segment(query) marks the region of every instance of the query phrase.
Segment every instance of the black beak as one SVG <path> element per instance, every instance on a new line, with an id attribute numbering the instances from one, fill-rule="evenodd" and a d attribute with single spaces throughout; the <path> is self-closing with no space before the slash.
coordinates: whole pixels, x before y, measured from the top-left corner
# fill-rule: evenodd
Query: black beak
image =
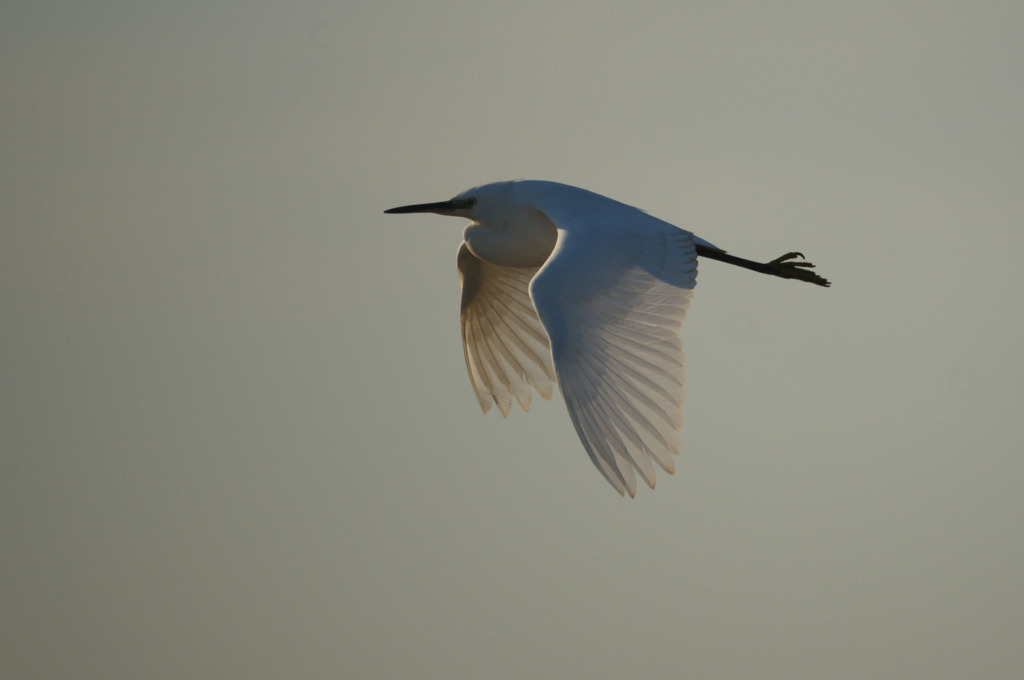
<path id="1" fill-rule="evenodd" d="M 460 207 L 456 202 L 452 200 L 438 202 L 409 205 L 390 209 L 383 211 L 387 214 L 422 213 L 429 212 L 445 215 L 449 214 Z"/>

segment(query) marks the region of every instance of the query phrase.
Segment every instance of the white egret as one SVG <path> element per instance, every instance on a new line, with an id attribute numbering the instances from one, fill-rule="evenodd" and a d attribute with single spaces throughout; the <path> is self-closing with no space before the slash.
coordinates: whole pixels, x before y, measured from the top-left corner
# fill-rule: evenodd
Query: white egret
<path id="1" fill-rule="evenodd" d="M 576 430 L 593 463 L 620 494 L 635 495 L 637 473 L 652 489 L 655 485 L 655 463 L 671 475 L 674 469 L 673 455 L 680 453 L 683 412 L 684 358 L 679 332 L 692 297 L 699 255 L 776 276 L 828 286 L 830 282 L 808 270 L 814 265 L 793 260 L 804 256 L 793 251 L 765 264 L 737 258 L 688 232 L 633 207 L 582 189 L 554 182 L 525 180 L 488 184 L 468 190 L 446 201 L 393 208 L 385 213 L 434 213 L 470 219 L 456 257 L 462 290 L 461 323 L 466 365 L 477 398 L 485 414 L 494 403 L 506 417 L 515 400 L 524 411 L 530 409 L 531 387 L 548 400 L 557 381 Z"/>

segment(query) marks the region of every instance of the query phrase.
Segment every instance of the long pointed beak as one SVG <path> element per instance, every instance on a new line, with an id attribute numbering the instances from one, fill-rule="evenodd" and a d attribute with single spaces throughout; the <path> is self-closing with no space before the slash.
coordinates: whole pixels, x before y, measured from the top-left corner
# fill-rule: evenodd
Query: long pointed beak
<path id="1" fill-rule="evenodd" d="M 445 215 L 449 214 L 460 207 L 456 202 L 449 200 L 439 202 L 409 205 L 390 209 L 383 211 L 387 214 L 419 213 L 430 212 Z"/>

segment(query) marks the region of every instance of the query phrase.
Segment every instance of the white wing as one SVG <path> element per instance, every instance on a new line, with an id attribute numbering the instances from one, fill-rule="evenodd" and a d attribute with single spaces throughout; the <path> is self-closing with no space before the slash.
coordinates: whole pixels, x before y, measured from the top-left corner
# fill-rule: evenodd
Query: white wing
<path id="1" fill-rule="evenodd" d="M 550 339 L 557 378 L 573 423 L 592 461 L 620 494 L 636 495 L 635 470 L 652 489 L 655 484 L 654 461 L 670 474 L 674 468 L 673 455 L 681 451 L 684 372 L 682 344 L 678 334 L 692 297 L 696 276 L 696 252 L 692 234 L 634 210 L 632 224 L 580 223 L 578 217 L 547 214 L 559 229 L 555 250 L 533 281 L 529 292 Z"/>
<path id="2" fill-rule="evenodd" d="M 457 260 L 462 290 L 461 324 L 466 363 L 472 385 L 481 407 L 485 413 L 496 403 L 503 416 L 508 415 L 514 397 L 524 411 L 529 410 L 532 386 L 546 399 L 550 399 L 555 376 L 548 339 L 529 294 L 529 283 L 539 268 L 517 268 L 494 265 L 477 258 L 463 242 L 459 248 Z"/>

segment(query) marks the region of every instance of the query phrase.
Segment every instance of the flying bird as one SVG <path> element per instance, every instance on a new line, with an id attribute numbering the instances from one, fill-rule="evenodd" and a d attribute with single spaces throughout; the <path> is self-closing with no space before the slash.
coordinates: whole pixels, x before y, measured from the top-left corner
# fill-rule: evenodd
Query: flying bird
<path id="1" fill-rule="evenodd" d="M 522 180 L 487 184 L 464 191 L 450 200 L 392 208 L 385 213 L 433 213 L 470 219 L 456 257 L 461 287 L 461 326 L 465 358 L 472 387 L 485 414 L 494 405 L 507 417 L 514 400 L 525 412 L 530 406 L 532 388 L 549 400 L 554 382 L 559 386 L 573 424 L 592 462 L 619 493 L 635 496 L 637 474 L 650 488 L 655 488 L 655 464 L 670 474 L 675 470 L 673 456 L 680 453 L 684 394 L 684 357 L 679 332 L 693 295 L 699 255 L 766 274 L 828 286 L 829 282 L 813 272 L 801 253 L 791 252 L 765 263 L 738 258 L 688 232 L 628 205 L 583 189 L 549 181 Z"/>

